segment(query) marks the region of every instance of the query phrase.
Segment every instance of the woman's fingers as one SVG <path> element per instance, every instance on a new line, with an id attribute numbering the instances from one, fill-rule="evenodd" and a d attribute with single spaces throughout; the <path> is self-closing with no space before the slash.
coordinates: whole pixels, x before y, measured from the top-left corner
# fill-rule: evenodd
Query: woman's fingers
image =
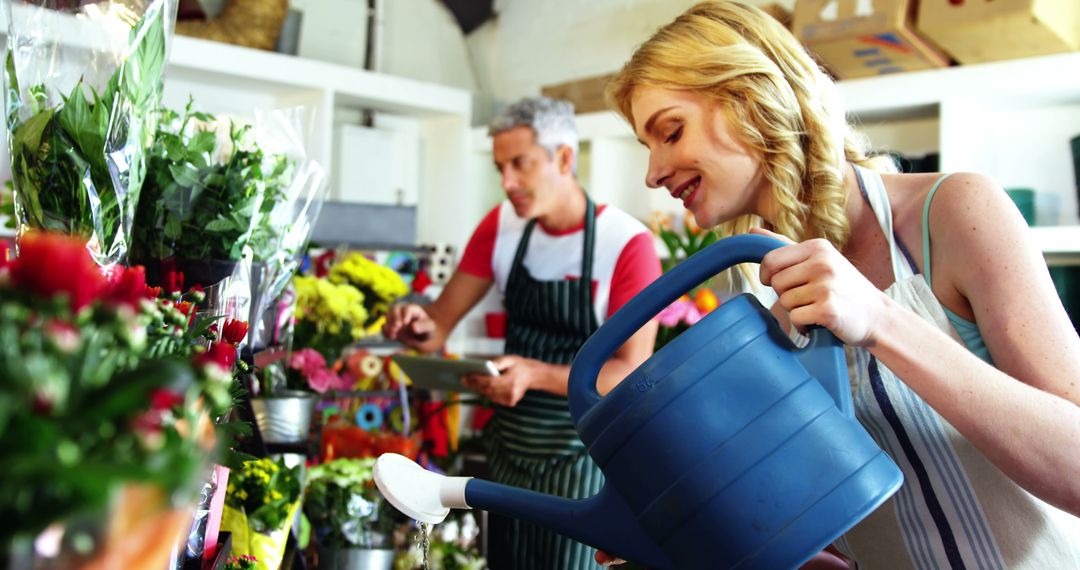
<path id="1" fill-rule="evenodd" d="M 602 551 L 598 550 L 595 555 L 595 561 L 602 566 L 608 567 L 608 566 L 624 564 L 627 561 L 610 555 Z"/>

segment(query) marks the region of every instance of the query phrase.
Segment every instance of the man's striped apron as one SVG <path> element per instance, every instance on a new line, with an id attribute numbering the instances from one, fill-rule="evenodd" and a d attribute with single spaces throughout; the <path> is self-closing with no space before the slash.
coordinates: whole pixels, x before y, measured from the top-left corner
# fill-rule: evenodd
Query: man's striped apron
<path id="1" fill-rule="evenodd" d="M 570 498 L 583 498 L 595 494 L 603 486 L 603 476 L 587 453 L 573 426 L 566 398 L 539 391 L 529 391 L 515 407 L 497 406 L 487 429 L 491 477 L 496 482 Z M 533 278 L 523 264 L 530 236 L 536 224 L 535 218 L 528 223 L 521 238 L 508 279 L 505 297 L 507 316 L 506 352 L 555 364 L 569 364 L 584 341 L 598 328 L 592 297 L 592 273 L 595 225 L 595 204 L 587 199 L 582 270 L 580 280 L 540 281 Z M 489 518 L 489 567 L 495 570 L 543 570 L 595 568 L 593 549 L 538 526 L 492 513 Z"/>

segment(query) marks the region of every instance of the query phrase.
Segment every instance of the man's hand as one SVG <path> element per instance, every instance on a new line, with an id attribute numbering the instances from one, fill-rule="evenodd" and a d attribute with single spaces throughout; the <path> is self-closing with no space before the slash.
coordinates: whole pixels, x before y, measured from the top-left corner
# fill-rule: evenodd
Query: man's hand
<path id="1" fill-rule="evenodd" d="M 429 339 L 436 329 L 436 324 L 420 305 L 409 303 L 393 305 L 388 312 L 383 329 L 383 335 L 389 339 L 397 340 L 409 346 L 415 347 Z"/>
<path id="2" fill-rule="evenodd" d="M 509 355 L 496 358 L 493 362 L 500 371 L 500 376 L 493 376 L 477 374 L 466 375 L 463 380 L 464 385 L 481 393 L 497 404 L 509 407 L 516 405 L 541 375 L 548 373 L 548 365 L 540 361 L 513 355 Z"/>

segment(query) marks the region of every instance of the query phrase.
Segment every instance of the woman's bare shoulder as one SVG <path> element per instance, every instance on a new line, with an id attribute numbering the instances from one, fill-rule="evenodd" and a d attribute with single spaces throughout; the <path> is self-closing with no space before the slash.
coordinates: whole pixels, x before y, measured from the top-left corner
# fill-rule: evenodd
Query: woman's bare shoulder
<path id="1" fill-rule="evenodd" d="M 932 201 L 932 214 L 944 213 L 947 218 L 962 214 L 972 206 L 984 205 L 988 203 L 1008 204 L 1008 198 L 1001 190 L 999 185 L 986 175 L 970 172 L 957 172 L 949 175 L 942 181 Z M 887 191 L 894 215 L 898 222 L 908 220 L 921 225 L 923 211 L 927 198 L 937 182 L 946 175 L 942 173 L 902 173 L 900 174 L 883 174 L 882 178 Z"/>

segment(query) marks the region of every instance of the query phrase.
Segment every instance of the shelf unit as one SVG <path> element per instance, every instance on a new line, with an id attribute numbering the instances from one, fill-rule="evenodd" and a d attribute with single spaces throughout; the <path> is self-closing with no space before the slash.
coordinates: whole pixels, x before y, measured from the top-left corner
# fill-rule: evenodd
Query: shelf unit
<path id="1" fill-rule="evenodd" d="M 356 181 L 334 179 L 336 162 L 365 162 L 365 156 L 343 156 L 336 146 L 335 130 L 344 124 L 357 123 L 361 114 L 370 110 L 407 136 L 406 148 L 416 150 L 417 214 L 415 236 L 396 236 L 387 242 L 463 243 L 469 231 L 445 220 L 478 219 L 483 213 L 474 187 L 469 184 L 466 163 L 473 95 L 468 91 L 350 67 L 177 35 L 173 41 L 165 83 L 164 104 L 176 108 L 186 103 L 189 94 L 208 112 L 234 115 L 250 119 L 256 108 L 267 109 L 301 105 L 313 112 L 308 126 L 311 136 L 310 153 L 331 172 L 331 198 L 340 198 L 340 189 Z M 370 169 L 386 166 L 372 163 Z"/>

